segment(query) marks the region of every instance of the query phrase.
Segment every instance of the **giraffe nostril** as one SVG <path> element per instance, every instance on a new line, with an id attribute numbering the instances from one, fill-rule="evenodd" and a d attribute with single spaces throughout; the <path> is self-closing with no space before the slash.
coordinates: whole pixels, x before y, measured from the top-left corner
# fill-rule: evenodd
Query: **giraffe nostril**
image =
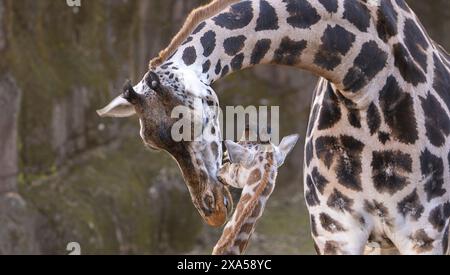
<path id="1" fill-rule="evenodd" d="M 212 215 L 213 213 L 211 209 L 204 207 L 202 209 L 205 216 L 208 217 Z"/>
<path id="2" fill-rule="evenodd" d="M 211 216 L 213 214 L 214 206 L 214 201 L 212 197 L 208 195 L 206 195 L 203 200 L 203 210 L 205 215 L 207 216 Z"/>

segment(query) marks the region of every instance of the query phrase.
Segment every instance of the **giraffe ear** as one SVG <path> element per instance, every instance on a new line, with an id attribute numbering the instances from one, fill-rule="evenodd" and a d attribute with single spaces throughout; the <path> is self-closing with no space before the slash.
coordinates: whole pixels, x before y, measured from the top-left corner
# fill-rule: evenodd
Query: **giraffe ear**
<path id="1" fill-rule="evenodd" d="M 299 135 L 295 134 L 296 135 L 291 135 L 284 138 L 282 140 L 279 146 L 278 147 L 278 151 L 279 151 L 276 157 L 278 163 L 278 167 L 281 167 L 284 163 L 288 154 L 290 153 L 295 146 L 298 141 L 299 137 Z"/>
<path id="2" fill-rule="evenodd" d="M 135 114 L 136 114 L 135 108 L 134 107 L 131 103 L 121 96 L 120 96 L 111 101 L 111 103 L 104 108 L 100 110 L 97 111 L 98 115 L 102 117 L 129 117 Z"/>
<path id="3" fill-rule="evenodd" d="M 228 155 L 230 159 L 231 163 L 240 164 L 240 163 L 244 163 L 248 160 L 250 156 L 250 152 L 244 147 L 239 144 L 228 140 L 224 142 L 227 149 Z"/>

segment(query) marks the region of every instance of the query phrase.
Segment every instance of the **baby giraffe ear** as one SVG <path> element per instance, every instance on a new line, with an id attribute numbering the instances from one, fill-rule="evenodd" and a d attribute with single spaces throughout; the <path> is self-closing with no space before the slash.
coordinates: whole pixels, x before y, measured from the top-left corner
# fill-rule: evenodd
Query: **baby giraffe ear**
<path id="1" fill-rule="evenodd" d="M 240 163 L 244 163 L 248 160 L 250 153 L 247 149 L 239 144 L 228 140 L 224 142 L 227 149 L 228 155 L 230 159 L 231 163 L 240 164 Z"/>
<path id="2" fill-rule="evenodd" d="M 290 153 L 298 141 L 299 137 L 299 135 L 295 134 L 296 135 L 291 135 L 284 138 L 283 139 L 278 147 L 279 151 L 277 155 L 278 168 L 279 167 L 281 167 L 284 163 L 288 154 Z"/>

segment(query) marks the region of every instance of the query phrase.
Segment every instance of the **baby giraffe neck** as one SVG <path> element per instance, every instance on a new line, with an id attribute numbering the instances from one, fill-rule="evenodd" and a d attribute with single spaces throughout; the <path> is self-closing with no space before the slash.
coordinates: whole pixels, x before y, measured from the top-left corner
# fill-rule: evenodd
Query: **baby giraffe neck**
<path id="1" fill-rule="evenodd" d="M 250 176 L 248 184 L 245 185 L 235 211 L 231 219 L 226 225 L 222 235 L 215 247 L 214 246 L 213 255 L 239 255 L 243 254 L 249 242 L 251 236 L 254 231 L 257 220 L 262 216 L 266 203 L 268 199 L 274 190 L 277 173 L 277 169 L 274 165 L 273 157 L 269 157 L 266 164 L 263 168 L 255 169 Z"/>
<path id="2" fill-rule="evenodd" d="M 178 48 L 168 61 L 180 67 L 194 71 L 204 83 L 209 84 L 233 72 L 260 64 L 271 64 L 293 66 L 308 70 L 331 81 L 341 90 L 357 91 L 367 83 L 357 83 L 355 73 L 364 69 L 365 64 L 361 64 L 361 68 L 354 68 L 359 53 L 363 51 L 369 60 L 384 67 L 388 60 L 387 49 L 379 49 L 387 44 L 374 42 L 379 40 L 375 25 L 370 20 L 370 14 L 376 15 L 377 9 L 362 1 L 352 0 L 347 1 L 341 0 L 330 1 L 312 0 L 249 0 L 241 1 L 213 14 L 207 19 L 198 24 L 192 33 Z M 348 12 L 356 9 L 360 13 L 359 22 Z"/>

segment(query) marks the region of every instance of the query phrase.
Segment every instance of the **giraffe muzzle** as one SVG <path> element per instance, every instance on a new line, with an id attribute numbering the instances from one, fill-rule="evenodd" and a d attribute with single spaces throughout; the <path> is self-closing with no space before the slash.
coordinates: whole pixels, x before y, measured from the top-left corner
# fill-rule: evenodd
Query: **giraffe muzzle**
<path id="1" fill-rule="evenodd" d="M 219 227 L 223 225 L 231 214 L 233 210 L 233 204 L 231 195 L 227 187 L 219 183 L 215 187 L 213 191 L 214 198 L 212 201 L 211 198 L 205 197 L 204 201 L 204 205 L 206 209 L 202 209 L 202 215 L 207 224 L 213 227 Z"/>

